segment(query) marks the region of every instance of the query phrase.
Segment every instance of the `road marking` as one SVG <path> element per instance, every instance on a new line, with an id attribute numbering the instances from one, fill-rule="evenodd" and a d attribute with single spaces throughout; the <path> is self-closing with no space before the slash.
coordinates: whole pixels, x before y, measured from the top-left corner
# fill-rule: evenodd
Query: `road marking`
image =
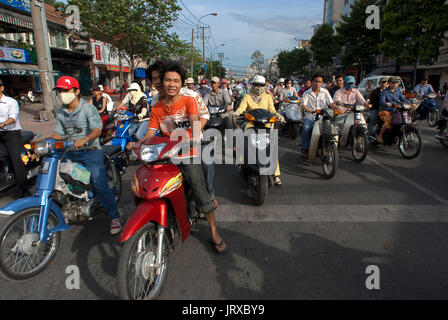
<path id="1" fill-rule="evenodd" d="M 434 192 L 429 190 L 421 185 L 417 183 L 403 175 L 391 169 L 377 160 L 372 158 L 373 157 L 369 157 L 366 161 L 369 161 L 375 164 L 396 177 L 404 181 L 416 189 L 430 197 L 441 203 L 441 204 L 448 205 L 448 199 L 443 197 L 438 194 Z"/>
<path id="2" fill-rule="evenodd" d="M 216 220 L 219 222 L 325 222 L 360 222 L 364 223 L 369 222 L 400 222 L 413 223 L 448 222 L 448 206 L 420 205 L 268 205 L 268 204 L 258 207 L 247 205 L 223 204 L 218 207 L 216 214 Z"/>

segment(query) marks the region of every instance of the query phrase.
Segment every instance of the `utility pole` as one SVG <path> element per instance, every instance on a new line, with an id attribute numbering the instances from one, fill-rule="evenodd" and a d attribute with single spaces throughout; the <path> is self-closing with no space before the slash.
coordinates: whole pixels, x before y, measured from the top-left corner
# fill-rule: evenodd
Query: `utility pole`
<path id="1" fill-rule="evenodd" d="M 54 92 L 52 90 L 54 87 L 53 68 L 48 37 L 48 29 L 47 25 L 44 0 L 31 0 L 30 5 L 32 20 L 34 28 L 33 30 L 35 46 L 38 59 L 38 63 L 44 108 L 47 113 L 47 119 L 53 119 L 55 115 L 55 104 L 56 104 Z"/>
<path id="2" fill-rule="evenodd" d="M 220 60 L 220 65 L 218 69 L 219 71 L 218 70 L 219 74 L 219 78 L 221 78 L 221 68 L 223 67 L 224 53 L 218 53 L 218 56 Z"/>
<path id="3" fill-rule="evenodd" d="M 194 31 L 195 31 L 193 27 L 192 32 L 192 40 L 191 44 L 192 48 L 192 54 L 191 58 L 190 73 L 192 79 L 193 77 L 193 70 L 194 66 L 193 65 L 194 63 L 193 58 L 194 42 Z"/>

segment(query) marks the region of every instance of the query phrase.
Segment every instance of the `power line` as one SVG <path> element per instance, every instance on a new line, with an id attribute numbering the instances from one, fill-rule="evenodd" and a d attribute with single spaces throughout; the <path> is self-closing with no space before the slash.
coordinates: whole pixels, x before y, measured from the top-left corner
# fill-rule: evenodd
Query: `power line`
<path id="1" fill-rule="evenodd" d="M 191 15 L 194 19 L 198 21 L 199 24 L 200 20 L 194 15 L 192 13 L 189 9 L 184 3 L 182 0 L 179 0 L 181 3 L 185 8 Z"/>

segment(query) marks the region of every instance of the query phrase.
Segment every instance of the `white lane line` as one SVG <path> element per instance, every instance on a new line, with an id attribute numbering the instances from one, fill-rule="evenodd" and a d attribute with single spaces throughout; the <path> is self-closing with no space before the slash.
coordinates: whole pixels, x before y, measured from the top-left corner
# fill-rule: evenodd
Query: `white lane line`
<path id="1" fill-rule="evenodd" d="M 448 199 L 443 197 L 438 194 L 434 192 L 429 190 L 421 185 L 417 183 L 403 175 L 389 168 L 385 165 L 375 159 L 374 160 L 371 156 L 365 161 L 369 161 L 375 164 L 380 167 L 385 171 L 404 181 L 416 189 L 430 197 L 441 203 L 441 204 L 448 205 Z"/>
<path id="2" fill-rule="evenodd" d="M 224 204 L 219 206 L 216 212 L 216 220 L 219 222 L 324 222 L 404 222 L 409 223 L 448 222 L 448 206 L 418 205 L 264 205 L 260 207 L 232 204 Z"/>

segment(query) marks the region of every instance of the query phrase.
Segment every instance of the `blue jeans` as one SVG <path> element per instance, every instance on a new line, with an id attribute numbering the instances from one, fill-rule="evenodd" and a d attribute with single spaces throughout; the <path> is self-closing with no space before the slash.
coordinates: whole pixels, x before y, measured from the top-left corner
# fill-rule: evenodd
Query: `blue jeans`
<path id="1" fill-rule="evenodd" d="M 302 127 L 301 136 L 301 149 L 302 151 L 309 150 L 311 140 L 311 136 L 315 121 L 315 119 L 313 118 L 309 118 L 305 117 Z"/>
<path id="2" fill-rule="evenodd" d="M 109 186 L 107 179 L 106 171 L 104 163 L 104 156 L 102 150 L 97 150 L 95 151 L 74 151 L 68 152 L 65 158 L 70 160 L 73 162 L 80 162 L 90 171 L 95 195 L 104 208 L 108 209 L 108 214 L 110 219 L 118 218 L 120 217 L 114 195 L 112 190 Z"/>
<path id="3" fill-rule="evenodd" d="M 139 123 L 135 123 L 137 122 L 132 123 L 130 128 L 129 129 L 129 135 L 132 137 L 135 133 L 135 137 L 137 141 L 141 140 L 146 134 L 148 129 L 149 120 Z"/>

